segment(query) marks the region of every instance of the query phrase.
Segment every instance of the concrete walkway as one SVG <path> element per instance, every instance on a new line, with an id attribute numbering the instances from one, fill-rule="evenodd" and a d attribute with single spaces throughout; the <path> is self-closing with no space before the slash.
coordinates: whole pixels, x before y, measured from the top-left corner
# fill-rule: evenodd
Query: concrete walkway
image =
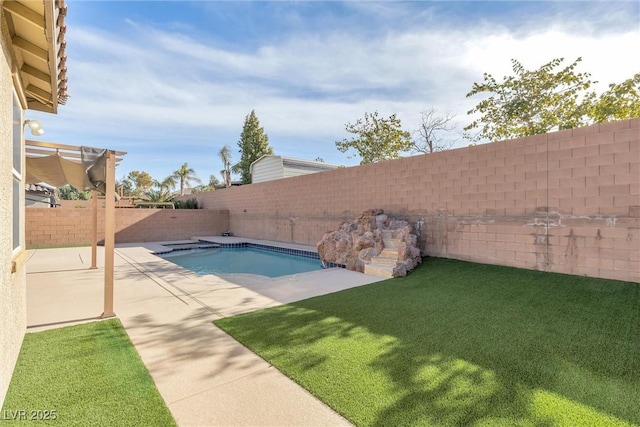
<path id="1" fill-rule="evenodd" d="M 381 279 L 340 269 L 332 269 L 272 279 L 254 275 L 198 276 L 151 254 L 159 248 L 157 244 L 120 245 L 116 250 L 114 308 L 179 426 L 335 426 L 351 424 L 266 362 L 212 324 L 218 318 L 290 302 L 374 282 Z M 98 270 L 90 270 L 90 247 L 30 251 L 27 267 L 28 332 L 32 332 L 96 320 L 103 310 L 103 247 L 98 248 Z"/>

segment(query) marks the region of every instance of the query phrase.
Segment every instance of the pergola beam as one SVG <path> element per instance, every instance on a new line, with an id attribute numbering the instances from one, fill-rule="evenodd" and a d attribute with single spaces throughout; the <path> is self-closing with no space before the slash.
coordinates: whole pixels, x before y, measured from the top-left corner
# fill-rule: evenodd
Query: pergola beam
<path id="1" fill-rule="evenodd" d="M 56 153 L 49 150 L 43 150 L 30 148 L 25 151 L 27 156 L 34 157 L 41 157 L 48 156 L 56 154 L 60 155 L 66 159 L 72 160 L 81 161 L 82 158 L 81 154 L 73 153 Z M 116 156 L 116 164 L 122 161 L 122 158 Z"/>
<path id="2" fill-rule="evenodd" d="M 29 149 L 29 146 L 44 148 L 50 148 L 54 153 L 62 150 L 80 152 L 82 147 L 78 146 L 70 145 L 56 143 L 52 142 L 42 141 L 26 140 L 25 144 Z M 128 153 L 125 152 L 112 150 L 111 152 L 118 156 L 122 156 Z"/>
<path id="3" fill-rule="evenodd" d="M 35 155 L 48 156 L 54 154 L 64 155 L 62 156 L 69 159 L 81 159 L 81 155 L 78 153 L 57 153 L 50 151 L 52 150 L 40 149 L 30 148 L 24 151 L 28 155 Z"/>

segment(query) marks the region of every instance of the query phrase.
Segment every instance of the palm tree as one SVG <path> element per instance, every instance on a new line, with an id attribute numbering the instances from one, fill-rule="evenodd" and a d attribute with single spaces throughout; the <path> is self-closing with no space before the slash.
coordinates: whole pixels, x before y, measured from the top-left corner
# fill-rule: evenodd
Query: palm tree
<path id="1" fill-rule="evenodd" d="M 192 181 L 200 184 L 201 180 L 195 175 L 195 171 L 191 168 L 189 168 L 187 163 L 184 163 L 178 170 L 174 171 L 172 177 L 180 181 L 180 195 L 183 196 L 185 187 L 190 187 L 190 184 Z"/>
<path id="2" fill-rule="evenodd" d="M 149 205 L 150 208 L 155 208 L 165 205 L 160 205 L 174 200 L 176 193 L 170 190 L 172 189 L 166 185 L 167 181 L 166 178 L 164 182 L 154 181 L 153 187 L 148 189 L 141 195 L 141 199 L 147 202 L 156 202 L 160 204 L 158 205 Z"/>
<path id="3" fill-rule="evenodd" d="M 223 165 L 223 170 L 220 172 L 223 178 L 224 184 L 227 188 L 231 186 L 231 148 L 226 144 L 218 153 L 218 155 L 222 161 Z"/>
<path id="4" fill-rule="evenodd" d="M 159 182 L 156 181 L 155 186 L 161 189 L 165 189 L 171 191 L 175 187 L 177 183 L 177 178 L 173 175 L 166 177 L 163 181 Z"/>
<path id="5" fill-rule="evenodd" d="M 161 203 L 174 201 L 173 200 L 176 194 L 162 187 L 158 186 L 154 189 L 149 189 L 143 194 L 142 199 L 149 202 L 157 202 Z"/>

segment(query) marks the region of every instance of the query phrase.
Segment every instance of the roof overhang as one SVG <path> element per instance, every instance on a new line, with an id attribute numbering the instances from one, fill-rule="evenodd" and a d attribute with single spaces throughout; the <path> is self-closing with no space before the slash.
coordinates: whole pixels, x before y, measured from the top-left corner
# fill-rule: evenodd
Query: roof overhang
<path id="1" fill-rule="evenodd" d="M 288 166 L 295 167 L 312 170 L 323 171 L 328 171 L 333 170 L 339 168 L 339 165 L 336 165 L 324 162 L 316 161 L 312 161 L 301 159 L 287 157 L 283 157 L 283 166 L 287 167 Z"/>
<path id="2" fill-rule="evenodd" d="M 63 0 L 0 0 L 7 24 L 15 58 L 13 71 L 14 83 L 27 109 L 57 114 L 58 104 L 64 105 L 68 97 L 67 89 L 66 44 L 65 38 L 66 28 L 64 21 L 68 8 Z"/>

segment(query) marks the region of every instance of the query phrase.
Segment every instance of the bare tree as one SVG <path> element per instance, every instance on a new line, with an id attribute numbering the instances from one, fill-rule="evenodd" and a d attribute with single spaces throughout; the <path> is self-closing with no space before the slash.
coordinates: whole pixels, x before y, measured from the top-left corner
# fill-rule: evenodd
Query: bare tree
<path id="1" fill-rule="evenodd" d="M 456 128 L 456 123 L 452 122 L 456 115 L 449 114 L 439 114 L 435 108 L 431 108 L 420 113 L 421 115 L 419 129 L 414 133 L 418 135 L 412 141 L 411 150 L 414 152 L 430 154 L 429 153 L 447 150 L 451 148 L 456 140 L 446 138 L 444 134 L 450 132 Z"/>

